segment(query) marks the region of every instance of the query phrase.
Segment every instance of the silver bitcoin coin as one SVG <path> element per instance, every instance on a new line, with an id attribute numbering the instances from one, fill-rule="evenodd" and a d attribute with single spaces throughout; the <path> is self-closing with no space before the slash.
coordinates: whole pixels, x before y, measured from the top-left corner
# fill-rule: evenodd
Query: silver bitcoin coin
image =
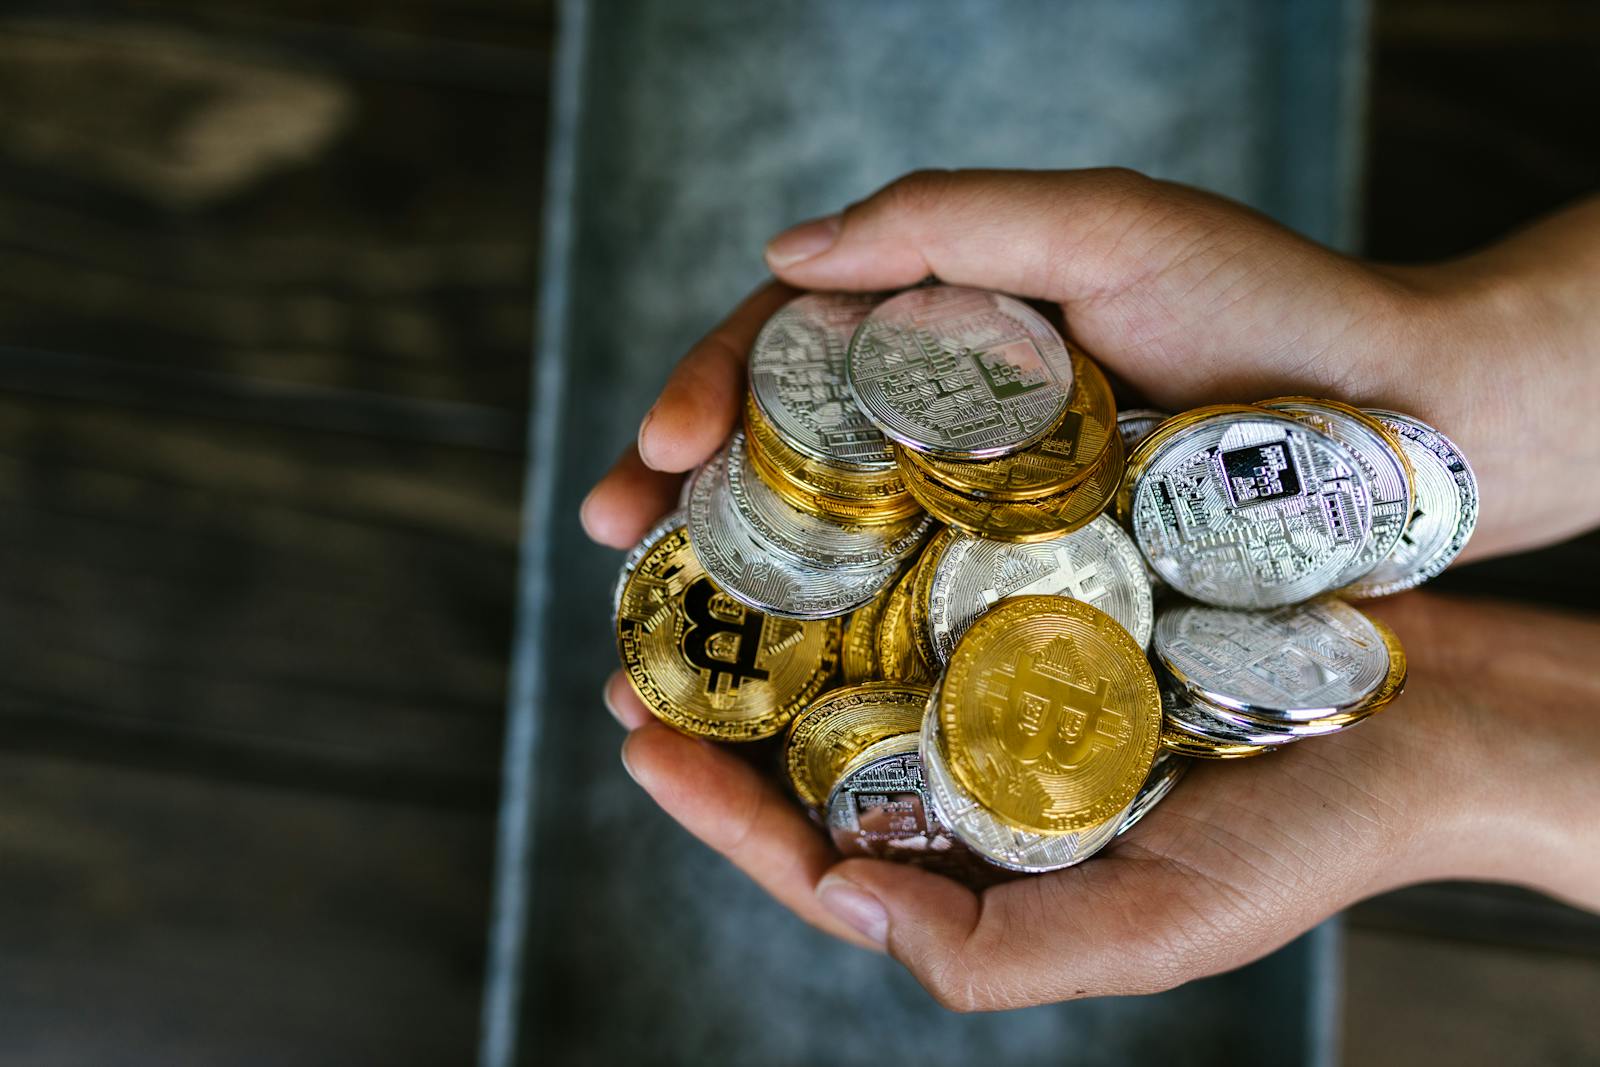
<path id="1" fill-rule="evenodd" d="M 1129 538 L 1111 518 L 1103 514 L 1079 530 L 1048 541 L 1026 544 L 1003 543 L 965 534 L 950 539 L 932 574 L 928 608 L 929 639 L 941 664 L 947 661 L 958 640 L 981 614 L 1006 597 L 1029 594 L 1064 595 L 1095 606 L 1121 624 L 1142 647 L 1148 645 L 1154 616 L 1152 593 L 1142 558 Z"/>
<path id="2" fill-rule="evenodd" d="M 919 749 L 924 774 L 936 814 L 963 844 L 989 863 L 1017 872 L 1041 873 L 1072 866 L 1091 857 L 1113 839 L 1137 800 L 1107 821 L 1086 830 L 1056 834 L 1041 834 L 1013 829 L 987 811 L 955 782 L 940 756 L 938 738 L 938 715 L 926 714 L 923 721 Z M 931 704 L 936 707 L 939 692 L 935 691 Z"/>
<path id="3" fill-rule="evenodd" d="M 1074 381 L 1070 352 L 1049 322 L 1018 299 L 987 291 L 946 286 L 910 289 L 878 305 L 861 323 L 849 344 L 846 367 L 848 384 L 862 411 L 885 435 L 911 449 L 952 459 L 984 459 L 1015 453 L 1047 436 L 1066 412 Z"/>
<path id="4" fill-rule="evenodd" d="M 749 356 L 750 392 L 761 413 L 787 445 L 808 458 L 857 471 L 889 471 L 896 466 L 886 438 L 862 412 L 850 392 L 845 375 L 846 352 L 852 334 L 878 300 L 862 294 L 806 293 L 790 301 L 768 320 L 757 336 Z"/>
<path id="5" fill-rule="evenodd" d="M 664 537 L 686 525 L 687 518 L 685 510 L 680 506 L 658 521 L 625 556 L 613 592 L 612 601 L 614 618 L 620 615 L 623 596 L 628 579 L 636 569 L 640 560 Z"/>
<path id="6" fill-rule="evenodd" d="M 1124 834 L 1140 821 L 1166 797 L 1188 769 L 1190 760 L 1165 751 L 1157 754 L 1150 773 L 1129 809 L 1125 813 L 1116 831 L 1116 837 Z"/>
<path id="7" fill-rule="evenodd" d="M 1162 686 L 1163 714 L 1166 724 L 1182 733 L 1225 745 L 1280 745 L 1294 741 L 1296 737 L 1286 731 L 1261 724 L 1235 725 L 1222 719 L 1211 709 L 1201 705 L 1175 687 Z"/>
<path id="8" fill-rule="evenodd" d="M 1132 455 L 1135 448 L 1163 422 L 1170 417 L 1167 413 L 1154 409 L 1140 408 L 1124 410 L 1117 413 L 1117 429 L 1124 446 L 1125 454 Z"/>
<path id="9" fill-rule="evenodd" d="M 825 822 L 836 847 L 845 854 L 923 863 L 949 861 L 968 853 L 934 811 L 918 753 L 919 737 L 915 732 L 885 739 L 869 746 L 845 767 L 827 799 Z"/>
<path id="10" fill-rule="evenodd" d="M 1157 618 L 1151 647 L 1156 659 L 1191 699 L 1269 722 L 1315 720 L 1351 713 L 1379 695 L 1390 675 L 1389 649 L 1376 626 L 1361 611 L 1335 598 L 1267 611 L 1240 611 L 1186 603 L 1164 610 Z"/>
<path id="11" fill-rule="evenodd" d="M 1281 413 L 1229 411 L 1207 416 L 1160 442 L 1148 456 L 1141 456 L 1128 505 L 1135 542 L 1154 571 L 1172 588 L 1203 603 L 1242 608 L 1269 608 L 1303 601 L 1334 588 L 1363 548 L 1371 532 L 1371 484 L 1347 448 L 1324 433 Z"/>
<path id="12" fill-rule="evenodd" d="M 1263 406 L 1286 413 L 1320 430 L 1346 447 L 1367 476 L 1372 491 L 1371 510 L 1371 533 L 1345 572 L 1335 581 L 1338 586 L 1346 585 L 1371 571 L 1390 554 L 1399 541 L 1413 512 L 1411 479 L 1407 464 L 1387 438 L 1368 422 L 1347 411 L 1313 401 L 1288 398 L 1265 402 Z"/>
<path id="13" fill-rule="evenodd" d="M 798 619 L 817 619 L 843 615 L 867 602 L 896 576 L 899 567 L 895 560 L 876 570 L 839 570 L 817 567 L 795 560 L 761 537 L 741 516 L 734 502 L 727 476 L 727 446 L 697 472 L 692 485 L 686 519 L 691 547 L 715 585 L 739 601 L 763 613 Z"/>
<path id="14" fill-rule="evenodd" d="M 900 562 L 918 547 L 933 522 L 925 512 L 903 523 L 873 526 L 851 525 L 813 515 L 791 506 L 751 468 L 744 431 L 736 431 L 727 446 L 726 475 L 732 499 L 742 519 L 752 527 L 760 538 L 799 561 L 824 569 L 881 570 L 887 562 Z"/>
<path id="15" fill-rule="evenodd" d="M 1475 528 L 1479 511 L 1478 487 L 1473 471 L 1458 447 L 1444 434 L 1413 417 L 1390 411 L 1374 409 L 1366 412 L 1397 434 L 1412 468 L 1414 502 L 1408 525 L 1389 555 L 1343 592 L 1356 597 L 1380 597 L 1414 588 L 1439 574 L 1460 554 Z"/>

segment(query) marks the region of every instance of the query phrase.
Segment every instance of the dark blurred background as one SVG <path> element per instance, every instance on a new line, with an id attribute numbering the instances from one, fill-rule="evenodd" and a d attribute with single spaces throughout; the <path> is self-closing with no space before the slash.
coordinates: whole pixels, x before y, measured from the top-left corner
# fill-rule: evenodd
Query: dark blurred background
<path id="1" fill-rule="evenodd" d="M 515 582 L 553 16 L 548 3 L 511 0 L 158 1 L 8 5 L 0 16 L 0 1062 L 461 1064 L 476 1047 Z M 1600 185 L 1593 107 L 1600 10 L 1588 2 L 1375 2 L 1364 248 L 1383 259 L 1415 260 L 1460 253 Z M 1445 885 L 1407 890 L 1355 908 L 1347 928 L 1345 1051 L 1350 1063 L 1600 1061 L 1600 921 L 1516 890 Z M 1593 607 L 1597 546 L 1593 537 L 1528 557 L 1464 568 L 1441 585 Z"/>

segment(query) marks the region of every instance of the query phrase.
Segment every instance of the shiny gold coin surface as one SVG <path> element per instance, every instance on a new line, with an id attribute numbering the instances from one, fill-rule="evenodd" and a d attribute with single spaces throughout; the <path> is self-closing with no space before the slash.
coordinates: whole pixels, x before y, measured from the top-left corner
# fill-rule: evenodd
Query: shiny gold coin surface
<path id="1" fill-rule="evenodd" d="M 1118 622 L 1092 606 L 1065 597 L 1023 596 L 1005 600 L 980 617 L 955 646 L 938 693 L 936 710 L 945 764 L 964 790 L 993 815 L 1015 829 L 1043 834 L 1078 831 L 1107 822 L 1130 804 L 1150 772 L 1162 731 L 1162 705 L 1158 684 L 1141 648 Z"/>
<path id="2" fill-rule="evenodd" d="M 1176 754 L 1203 759 L 1235 759 L 1256 756 L 1268 751 L 1270 746 L 1241 743 L 1223 743 L 1197 737 L 1169 726 L 1161 732 L 1160 742 L 1162 749 Z"/>
<path id="3" fill-rule="evenodd" d="M 913 567 L 905 573 L 891 591 L 879 623 L 877 656 L 879 674 L 883 679 L 922 683 L 932 681 L 932 673 L 919 651 L 910 630 L 910 606 L 917 570 Z"/>
<path id="4" fill-rule="evenodd" d="M 616 624 L 619 652 L 625 673 L 642 702 L 663 722 L 688 735 L 724 741 L 755 740 L 777 734 L 826 687 L 838 667 L 842 626 L 839 619 L 798 621 L 760 614 L 723 593 L 709 580 L 690 546 L 686 528 L 680 528 L 662 537 L 638 562 L 623 588 Z"/>
<path id="5" fill-rule="evenodd" d="M 1034 500 L 1018 501 L 981 500 L 955 491 L 933 479 L 895 447 L 908 490 L 935 518 L 967 532 L 995 540 L 1022 543 L 1045 541 L 1079 529 L 1106 509 L 1121 483 L 1124 458 L 1120 435 L 1110 434 L 1100 459 L 1083 481 L 1066 493 Z"/>
<path id="6" fill-rule="evenodd" d="M 883 612 L 896 587 L 892 584 L 865 605 L 845 618 L 843 627 L 841 661 L 841 671 L 844 684 L 851 685 L 881 679 L 878 661 L 878 631 Z"/>
<path id="7" fill-rule="evenodd" d="M 1044 440 L 1022 452 L 989 461 L 965 462 L 944 459 L 907 449 L 901 454 L 930 477 L 950 488 L 981 499 L 1004 500 L 1026 500 L 1057 495 L 1081 483 L 1094 469 L 1116 431 L 1116 408 L 1110 384 L 1094 362 L 1077 350 L 1071 349 L 1075 386 L 1065 415 Z"/>
<path id="8" fill-rule="evenodd" d="M 913 524 L 922 516 L 923 508 L 909 493 L 903 492 L 896 497 L 865 500 L 840 497 L 819 493 L 798 484 L 773 466 L 753 440 L 749 438 L 748 458 L 755 473 L 788 504 L 806 513 L 848 524 L 878 526 L 898 524 Z"/>
<path id="9" fill-rule="evenodd" d="M 809 807 L 824 806 L 843 769 L 867 747 L 881 740 L 918 731 L 931 690 L 924 686 L 897 682 L 877 681 L 833 690 L 824 694 L 791 722 L 785 744 L 785 767 L 796 796 Z"/>
<path id="10" fill-rule="evenodd" d="M 771 468 L 798 487 L 811 492 L 870 503 L 897 501 L 905 492 L 900 476 L 895 469 L 880 471 L 862 471 L 831 464 L 806 456 L 789 444 L 763 413 L 751 395 L 746 393 L 744 419 L 747 435 L 753 447 L 761 452 Z"/>

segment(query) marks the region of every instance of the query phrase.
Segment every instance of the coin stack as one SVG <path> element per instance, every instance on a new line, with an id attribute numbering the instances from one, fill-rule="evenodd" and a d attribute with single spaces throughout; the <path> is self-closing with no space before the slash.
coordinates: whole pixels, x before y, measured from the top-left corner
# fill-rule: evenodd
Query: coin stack
<path id="1" fill-rule="evenodd" d="M 1164 747 L 1181 754 L 1222 759 L 1255 755 L 1280 745 L 1349 728 L 1388 705 L 1402 690 L 1406 676 L 1406 657 L 1396 637 L 1386 626 L 1343 601 L 1332 598 L 1260 612 L 1215 608 L 1189 603 L 1166 609 L 1157 621 L 1152 649 L 1162 679 L 1165 717 Z"/>
<path id="2" fill-rule="evenodd" d="M 732 597 L 765 614 L 812 620 L 840 616 L 870 601 L 895 579 L 932 524 L 902 485 L 885 439 L 851 401 L 845 381 L 845 349 L 853 330 L 872 305 L 864 297 L 809 293 L 786 304 L 761 330 L 751 354 L 745 425 L 689 482 L 686 511 L 690 539 L 711 578 Z"/>
<path id="3" fill-rule="evenodd" d="M 1406 681 L 1406 656 L 1391 631 L 1342 599 L 1381 596 L 1424 583 L 1458 555 L 1477 519 L 1477 487 L 1463 455 L 1442 433 L 1407 415 L 1302 396 L 1206 407 L 1171 416 L 1149 409 L 1117 410 L 1105 375 L 1026 304 L 998 293 L 930 285 L 882 299 L 821 293 L 798 296 L 767 322 L 753 347 L 742 428 L 687 483 L 680 510 L 662 520 L 627 557 L 614 594 L 619 651 L 632 687 L 662 722 L 698 738 L 747 742 L 782 734 L 783 778 L 845 854 L 907 860 L 983 885 L 999 872 L 1041 872 L 1084 861 L 1165 798 L 1192 758 L 1237 759 L 1350 728 L 1391 703 Z"/>
<path id="4" fill-rule="evenodd" d="M 1412 417 L 1385 410 L 1364 411 L 1330 400 L 1287 396 L 1251 405 L 1216 405 L 1192 410 L 1164 421 L 1142 441 L 1130 459 L 1118 499 L 1118 510 L 1152 569 L 1167 586 L 1191 599 L 1221 607 L 1267 609 L 1305 601 L 1339 589 L 1358 597 L 1385 595 L 1415 586 L 1440 572 L 1460 551 L 1477 522 L 1477 485 L 1463 455 L 1443 434 Z"/>
<path id="5" fill-rule="evenodd" d="M 866 416 L 894 442 L 894 456 L 908 492 L 938 519 L 964 532 L 1011 542 L 1047 541 L 1087 524 L 1105 508 L 1121 478 L 1124 457 L 1110 383 L 1090 359 L 1068 345 L 1045 318 L 1026 304 L 1001 294 L 947 285 L 908 290 L 880 304 L 865 317 L 850 342 L 847 370 L 850 387 Z"/>

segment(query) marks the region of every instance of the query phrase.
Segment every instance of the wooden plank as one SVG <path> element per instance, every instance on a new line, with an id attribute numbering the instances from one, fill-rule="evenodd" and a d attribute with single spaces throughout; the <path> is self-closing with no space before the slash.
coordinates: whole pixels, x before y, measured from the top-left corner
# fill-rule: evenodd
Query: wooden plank
<path id="1" fill-rule="evenodd" d="M 5 906 L 0 908 L 0 1062 L 53 1064 L 456 1064 L 468 1062 L 475 1040 L 484 894 L 488 876 L 491 825 L 479 814 L 316 794 L 0 751 L 6 803 L 0 809 L 0 855 L 5 855 Z"/>

